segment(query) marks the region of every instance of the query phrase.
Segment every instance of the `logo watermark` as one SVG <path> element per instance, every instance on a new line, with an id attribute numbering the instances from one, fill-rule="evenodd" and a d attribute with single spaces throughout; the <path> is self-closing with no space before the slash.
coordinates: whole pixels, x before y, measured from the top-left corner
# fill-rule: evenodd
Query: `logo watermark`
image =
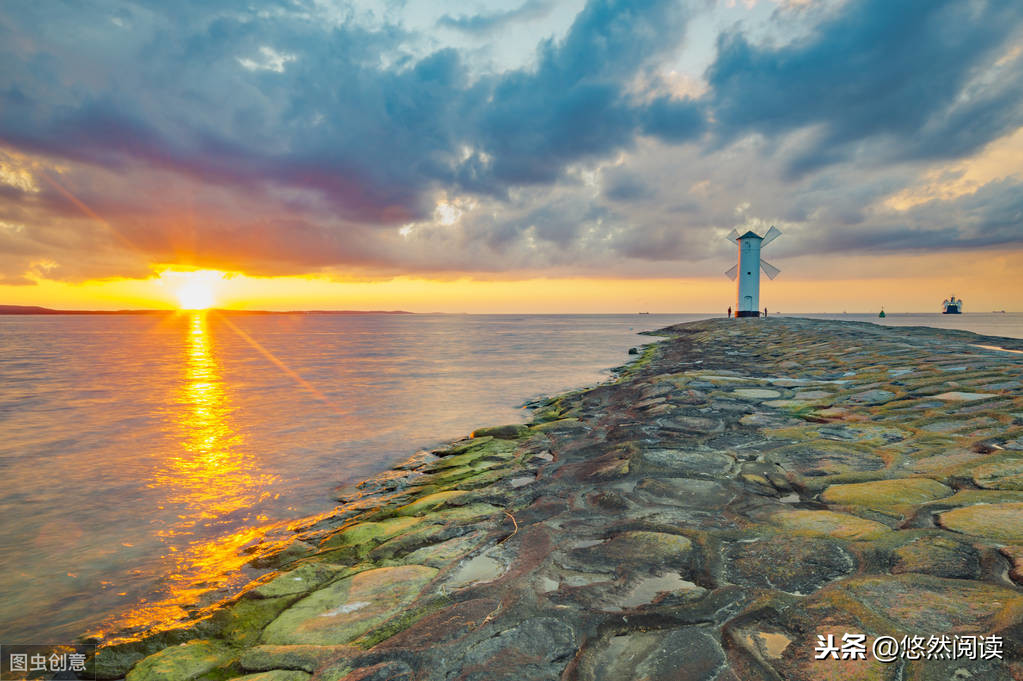
<path id="1" fill-rule="evenodd" d="M 96 646 L 92 644 L 56 644 L 12 645 L 0 644 L 0 681 L 44 681 L 55 680 L 80 681 L 96 679 L 95 673 L 88 669 L 87 660 L 94 655 Z"/>
<path id="2" fill-rule="evenodd" d="M 898 638 L 891 636 L 881 636 L 869 638 L 864 634 L 844 633 L 838 640 L 834 634 L 817 635 L 818 642 L 814 649 L 816 660 L 865 660 L 870 658 L 887 663 L 899 660 L 954 660 L 963 659 L 976 660 L 1003 659 L 1003 641 L 1001 636 L 958 635 L 904 636 Z"/>

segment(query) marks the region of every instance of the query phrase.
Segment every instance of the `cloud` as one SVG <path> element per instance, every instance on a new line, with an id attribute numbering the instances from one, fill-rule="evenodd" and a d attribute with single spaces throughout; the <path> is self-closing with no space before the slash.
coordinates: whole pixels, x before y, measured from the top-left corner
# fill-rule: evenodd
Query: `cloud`
<path id="1" fill-rule="evenodd" d="M 866 154 L 866 162 L 957 158 L 969 154 L 1023 124 L 1023 61 L 995 65 L 1023 24 L 1023 4 L 1009 0 L 917 0 L 892 4 L 884 0 L 851 0 L 822 22 L 810 36 L 786 45 L 755 45 L 741 32 L 731 31 L 718 38 L 718 56 L 707 72 L 716 133 L 724 143 L 753 132 L 770 137 L 812 127 L 818 134 L 789 159 L 789 172 L 795 176 Z"/>
<path id="2" fill-rule="evenodd" d="M 483 150 L 491 162 L 473 165 L 472 182 L 495 185 L 553 183 L 569 163 L 599 158 L 631 145 L 648 114 L 649 106 L 631 101 L 627 91 L 631 78 L 646 65 L 674 49 L 687 17 L 682 7 L 667 0 L 628 2 L 621 0 L 591 0 L 575 20 L 561 43 L 547 41 L 541 45 L 537 67 L 532 71 L 517 71 L 500 75 L 483 105 L 469 119 L 475 122 L 473 146 Z M 681 130 L 688 124 L 698 130 L 703 122 L 687 111 L 679 118 L 678 111 L 664 112 L 664 127 L 674 137 L 683 137 Z"/>
<path id="3" fill-rule="evenodd" d="M 520 22 L 525 22 L 544 17 L 550 13 L 554 4 L 549 0 L 528 0 L 517 8 L 487 14 L 463 15 L 456 17 L 446 14 L 436 21 L 438 26 L 449 28 L 473 34 L 486 34 L 505 27 L 511 23 Z"/>
<path id="4" fill-rule="evenodd" d="M 653 187 L 640 176 L 631 171 L 620 169 L 615 169 L 603 174 L 603 194 L 609 200 L 619 202 L 631 202 L 650 199 L 655 195 Z"/>
<path id="5" fill-rule="evenodd" d="M 271 22 L 246 9 L 139 10 L 134 22 L 150 29 L 127 50 L 96 46 L 76 55 L 69 26 L 51 29 L 65 41 L 29 53 L 11 50 L 2 55 L 11 66 L 0 79 L 0 136 L 17 148 L 111 168 L 140 165 L 172 170 L 200 180 L 258 192 L 272 185 L 318 190 L 342 217 L 358 222 L 390 225 L 426 216 L 430 209 L 423 196 L 441 185 L 500 196 L 516 183 L 552 183 L 568 163 L 600 156 L 630 144 L 645 116 L 643 106 L 629 102 L 625 87 L 638 68 L 672 47 L 685 18 L 677 6 L 666 0 L 623 1 L 593 0 L 575 20 L 563 42 L 542 44 L 536 70 L 514 70 L 471 83 L 459 52 L 445 47 L 415 60 L 403 50 L 409 36 L 391 27 L 369 29 L 349 22 L 328 28 L 278 6 Z M 53 87 L 91 59 L 98 64 L 89 87 Z M 679 138 L 684 125 L 700 125 L 690 111 L 648 132 Z M 48 16 L 29 14 L 23 31 L 38 34 Z M 393 66 L 382 65 L 380 56 L 388 54 Z"/>
<path id="6" fill-rule="evenodd" d="M 241 270 L 253 274 L 357 272 L 372 276 L 474 272 L 644 276 L 717 275 L 734 255 L 720 236 L 741 222 L 785 225 L 775 256 L 1019 246 L 1017 183 L 997 173 L 982 176 L 958 194 L 892 211 L 884 202 L 944 168 L 943 159 L 969 157 L 1019 127 L 1023 58 L 1011 51 L 1023 9 L 998 0 L 893 4 L 856 0 L 803 14 L 819 22 L 786 33 L 786 9 L 770 10 L 771 42 L 756 27 L 727 29 L 705 78 L 675 73 L 681 43 L 695 13 L 718 11 L 711 4 L 668 0 L 590 0 L 577 15 L 537 44 L 534 60 L 524 66 L 478 70 L 464 44 L 439 41 L 452 32 L 417 33 L 391 15 L 364 22 L 354 10 L 322 15 L 316 4 L 246 2 L 101 5 L 91 10 L 20 4 L 0 18 L 0 223 L 18 228 L 0 228 L 0 276 L 17 281 L 27 273 L 71 280 L 101 276 L 143 276 L 154 263 Z M 554 4 L 532 1 L 490 14 L 438 20 L 461 33 L 483 34 L 510 23 L 557 15 Z"/>

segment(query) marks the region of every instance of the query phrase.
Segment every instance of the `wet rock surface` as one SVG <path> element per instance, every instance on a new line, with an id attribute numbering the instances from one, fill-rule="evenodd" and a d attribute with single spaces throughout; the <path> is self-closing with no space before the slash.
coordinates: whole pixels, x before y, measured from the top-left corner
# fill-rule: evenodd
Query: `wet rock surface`
<path id="1" fill-rule="evenodd" d="M 423 452 L 348 492 L 333 517 L 306 524 L 289 549 L 275 556 L 273 572 L 189 627 L 102 649 L 91 663 L 101 678 L 135 681 L 285 681 L 682 680 L 1023 678 L 1023 358 L 978 345 L 1023 349 L 1023 342 L 956 332 L 776 317 L 691 323 L 662 330 L 665 340 L 642 349 L 613 382 L 545 400 L 530 424 L 489 427 L 437 451 Z M 999 655 L 904 657 L 888 663 L 872 658 L 870 644 L 877 637 L 995 636 L 1001 641 Z M 814 659 L 822 638 L 864 634 L 867 657 Z"/>

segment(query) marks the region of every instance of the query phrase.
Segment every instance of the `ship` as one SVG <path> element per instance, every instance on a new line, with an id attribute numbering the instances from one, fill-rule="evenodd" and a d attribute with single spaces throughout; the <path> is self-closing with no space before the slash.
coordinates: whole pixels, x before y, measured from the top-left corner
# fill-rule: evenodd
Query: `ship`
<path id="1" fill-rule="evenodd" d="M 963 303 L 962 299 L 958 299 L 953 295 L 948 299 L 944 300 L 942 304 L 942 314 L 962 314 L 963 310 Z"/>

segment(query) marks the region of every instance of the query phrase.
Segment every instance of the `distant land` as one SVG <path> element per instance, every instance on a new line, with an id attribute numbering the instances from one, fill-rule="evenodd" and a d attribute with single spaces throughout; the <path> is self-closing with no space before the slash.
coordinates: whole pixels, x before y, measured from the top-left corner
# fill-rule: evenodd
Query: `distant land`
<path id="1" fill-rule="evenodd" d="M 84 314 L 97 315 L 154 314 L 164 314 L 180 312 L 180 310 L 162 309 L 91 310 L 64 310 L 54 309 L 37 306 L 0 305 L 0 315 L 80 315 Z M 259 315 L 272 314 L 340 314 L 344 315 L 365 314 L 414 314 L 407 311 L 347 310 L 270 311 L 260 310 L 223 310 L 211 307 L 211 311 L 223 312 L 233 314 L 255 314 Z"/>

